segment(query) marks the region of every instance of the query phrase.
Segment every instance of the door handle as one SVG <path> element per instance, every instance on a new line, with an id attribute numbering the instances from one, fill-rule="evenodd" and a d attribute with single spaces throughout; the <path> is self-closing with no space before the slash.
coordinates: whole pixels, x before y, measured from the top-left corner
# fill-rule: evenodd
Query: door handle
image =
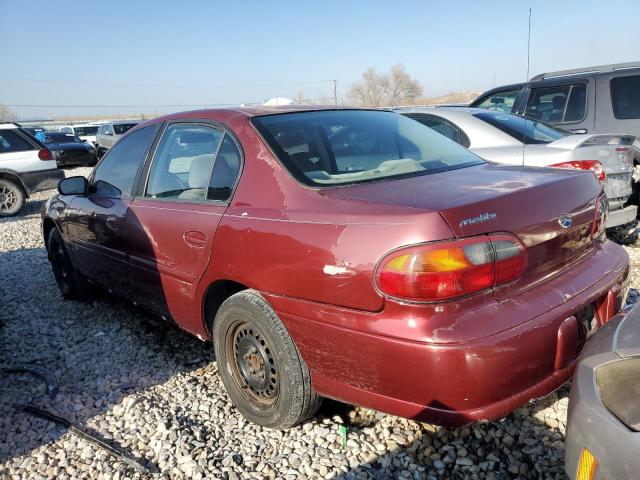
<path id="1" fill-rule="evenodd" d="M 570 129 L 570 131 L 576 134 L 585 134 L 587 133 L 587 129 L 583 129 L 585 128 L 581 129 Z"/>
<path id="2" fill-rule="evenodd" d="M 119 229 L 119 224 L 118 219 L 119 218 L 114 215 L 108 215 L 106 219 L 106 224 L 111 228 L 115 230 Z"/>
<path id="3" fill-rule="evenodd" d="M 184 241 L 189 245 L 196 248 L 201 248 L 207 245 L 207 239 L 206 235 L 202 232 L 198 231 L 186 231 L 183 236 Z"/>

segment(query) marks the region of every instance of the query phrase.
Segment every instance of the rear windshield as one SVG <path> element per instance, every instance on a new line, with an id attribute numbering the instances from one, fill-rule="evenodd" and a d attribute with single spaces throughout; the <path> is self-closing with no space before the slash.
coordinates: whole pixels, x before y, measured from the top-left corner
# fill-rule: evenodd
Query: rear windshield
<path id="1" fill-rule="evenodd" d="M 87 126 L 83 127 L 74 127 L 75 134 L 78 136 L 92 136 L 96 135 L 99 127 L 97 126 Z"/>
<path id="2" fill-rule="evenodd" d="M 300 181 L 310 186 L 325 186 L 349 184 L 389 178 L 415 176 L 466 167 L 483 163 L 481 159 L 456 143 L 414 120 L 392 112 L 356 110 L 328 110 L 261 116 L 255 117 L 251 120 L 287 169 Z"/>
<path id="3" fill-rule="evenodd" d="M 136 125 L 135 123 L 130 123 L 132 124 L 115 124 L 114 123 L 113 128 L 116 134 L 120 135 L 125 133 Z"/>
<path id="4" fill-rule="evenodd" d="M 568 133 L 541 122 L 530 119 L 526 119 L 515 115 L 487 111 L 483 112 L 474 113 L 473 116 L 495 127 L 521 142 L 528 144 L 546 144 L 565 137 Z"/>
<path id="5" fill-rule="evenodd" d="M 76 136 L 72 134 L 60 133 L 46 133 L 45 140 L 46 143 L 79 143 L 80 141 Z"/>

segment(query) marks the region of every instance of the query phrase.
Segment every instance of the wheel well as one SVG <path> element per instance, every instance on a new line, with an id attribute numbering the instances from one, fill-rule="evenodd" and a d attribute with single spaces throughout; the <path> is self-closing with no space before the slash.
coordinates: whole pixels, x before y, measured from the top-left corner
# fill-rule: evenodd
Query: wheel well
<path id="1" fill-rule="evenodd" d="M 45 218 L 43 222 L 43 236 L 45 247 L 48 251 L 48 239 L 49 235 L 53 228 L 56 228 L 55 222 L 49 218 Z"/>
<path id="2" fill-rule="evenodd" d="M 206 291 L 203 303 L 203 317 L 206 323 L 207 328 L 210 333 L 213 331 L 213 323 L 218 310 L 225 300 L 236 293 L 249 288 L 249 287 L 234 281 L 228 280 L 218 280 L 211 284 Z"/>
<path id="3" fill-rule="evenodd" d="M 0 178 L 4 178 L 11 181 L 15 183 L 22 189 L 24 193 L 27 198 L 30 196 L 29 191 L 26 187 L 22 181 L 19 176 L 13 174 L 8 172 L 4 171 L 0 172 Z"/>

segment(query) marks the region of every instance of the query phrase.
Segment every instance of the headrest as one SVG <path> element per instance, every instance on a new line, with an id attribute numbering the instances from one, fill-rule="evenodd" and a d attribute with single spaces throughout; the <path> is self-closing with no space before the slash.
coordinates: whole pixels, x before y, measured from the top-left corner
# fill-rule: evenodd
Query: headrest
<path id="1" fill-rule="evenodd" d="M 209 180 L 210 171 L 213 160 L 213 154 L 204 154 L 193 157 L 190 168 L 188 182 L 191 189 L 199 188 L 206 188 Z"/>

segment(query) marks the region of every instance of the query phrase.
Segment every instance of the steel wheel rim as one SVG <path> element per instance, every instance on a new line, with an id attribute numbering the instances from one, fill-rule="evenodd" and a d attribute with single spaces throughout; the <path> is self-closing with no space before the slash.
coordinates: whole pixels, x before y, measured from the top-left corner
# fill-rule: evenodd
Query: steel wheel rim
<path id="1" fill-rule="evenodd" d="M 5 186 L 0 186 L 0 211 L 9 211 L 16 205 L 18 200 L 16 192 L 12 189 Z"/>
<path id="2" fill-rule="evenodd" d="M 54 275 L 58 284 L 65 287 L 69 285 L 68 284 L 69 272 L 66 260 L 66 254 L 63 247 L 61 243 L 55 242 L 53 246 L 52 255 L 52 262 Z"/>
<path id="3" fill-rule="evenodd" d="M 279 371 L 272 348 L 268 343 L 262 331 L 250 323 L 246 322 L 237 322 L 228 332 L 226 344 L 226 350 L 227 358 L 231 367 L 231 373 L 243 396 L 253 405 L 260 408 L 269 407 L 277 401 L 279 390 Z"/>

